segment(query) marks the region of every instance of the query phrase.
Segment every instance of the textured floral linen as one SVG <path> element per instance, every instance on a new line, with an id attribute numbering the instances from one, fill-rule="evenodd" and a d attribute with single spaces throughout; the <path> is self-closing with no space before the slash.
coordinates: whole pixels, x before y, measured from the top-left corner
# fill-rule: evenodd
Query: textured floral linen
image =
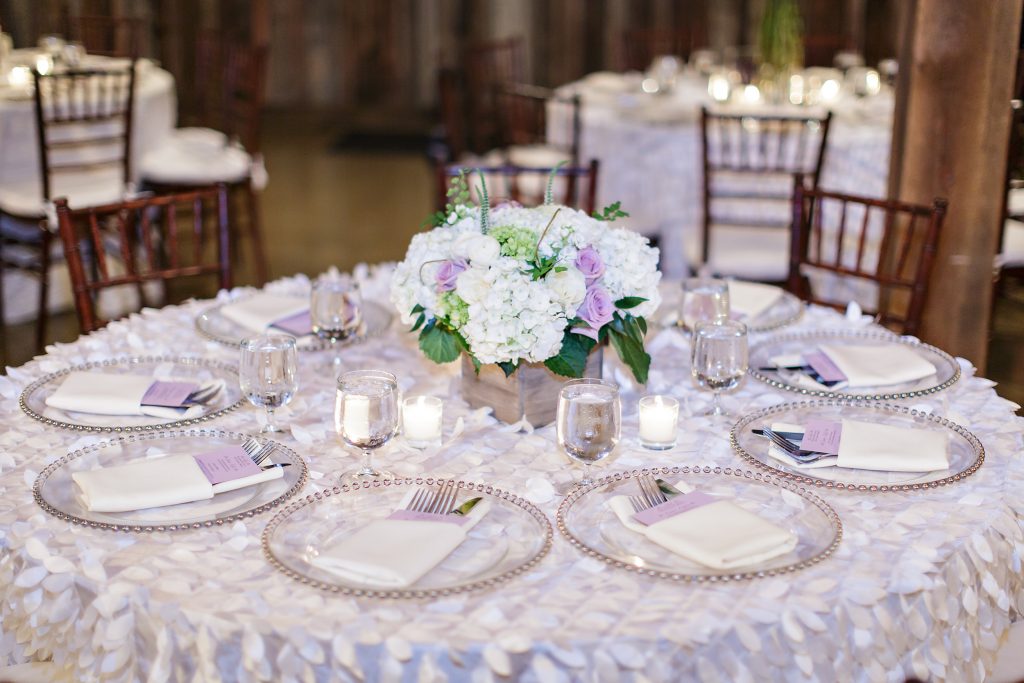
<path id="1" fill-rule="evenodd" d="M 970 426 L 987 448 L 986 464 L 963 484 L 936 490 L 878 495 L 820 491 L 844 520 L 844 537 L 834 557 L 797 574 L 739 583 L 677 585 L 616 569 L 582 555 L 556 534 L 551 553 L 530 572 L 493 590 L 424 602 L 370 601 L 315 591 L 273 569 L 263 558 L 258 538 L 270 515 L 198 532 L 140 535 L 84 530 L 46 515 L 32 501 L 30 486 L 45 464 L 100 437 L 50 429 L 20 413 L 17 395 L 30 380 L 71 365 L 122 355 L 191 352 L 233 362 L 238 351 L 205 340 L 194 331 L 193 318 L 212 303 L 200 302 L 135 315 L 12 371 L 0 385 L 0 655 L 11 661 L 51 657 L 80 680 L 141 681 L 569 681 L 822 681 L 983 680 L 1013 614 L 1024 607 L 1022 425 L 1013 408 L 965 364 L 965 377 L 950 390 L 914 402 Z M 384 338 L 343 351 L 347 368 L 384 367 L 396 373 L 405 392 L 445 395 L 445 445 L 441 450 L 411 451 L 397 441 L 380 453 L 380 463 L 404 476 L 425 473 L 486 482 L 527 496 L 553 519 L 560 499 L 552 487 L 569 479 L 573 469 L 556 447 L 554 426 L 523 434 L 458 400 L 457 364 L 439 367 L 421 356 L 413 336 L 397 324 Z M 624 444 L 597 472 L 701 462 L 744 467 L 728 446 L 727 425 L 692 415 L 709 400 L 690 384 L 686 337 L 664 329 L 648 342 L 654 359 L 648 392 L 677 394 L 682 403 L 679 446 L 665 453 L 637 447 L 636 398 L 628 370 L 606 353 L 605 373 L 624 384 Z M 279 418 L 293 429 L 286 443 L 308 459 L 312 475 L 304 494 L 325 489 L 356 460 L 332 435 L 333 381 L 321 372 L 322 354 L 302 354 L 300 392 Z M 737 415 L 794 399 L 750 379 L 724 401 Z M 861 326 L 825 309 L 811 309 L 796 329 Z M 218 419 L 211 428 L 254 430 L 262 411 L 247 407 Z M 366 297 L 387 301 L 387 272 L 362 273 Z M 309 281 L 297 278 L 271 284 L 270 291 L 305 291 Z"/>

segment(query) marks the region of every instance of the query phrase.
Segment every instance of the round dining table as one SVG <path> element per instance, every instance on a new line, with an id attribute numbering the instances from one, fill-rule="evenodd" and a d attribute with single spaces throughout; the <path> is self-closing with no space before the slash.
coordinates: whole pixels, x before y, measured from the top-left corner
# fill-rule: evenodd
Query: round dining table
<path id="1" fill-rule="evenodd" d="M 417 599 L 382 599 L 322 591 L 278 571 L 262 553 L 261 534 L 276 510 L 200 529 L 141 533 L 81 527 L 47 514 L 33 500 L 32 485 L 42 470 L 70 452 L 113 437 L 56 429 L 22 412 L 18 398 L 27 385 L 52 372 L 111 358 L 190 355 L 236 363 L 239 350 L 204 337 L 195 328 L 196 317 L 218 302 L 205 299 L 136 314 L 0 375 L 0 657 L 9 662 L 49 660 L 79 681 L 571 681 L 817 681 L 984 680 L 1013 616 L 1024 610 L 1022 417 L 962 358 L 960 380 L 943 391 L 905 401 L 916 410 L 948 418 L 972 431 L 984 446 L 984 463 L 973 475 L 947 485 L 908 492 L 816 490 L 842 522 L 842 539 L 830 557 L 797 571 L 736 581 L 679 582 L 625 569 L 580 551 L 555 529 L 549 553 L 518 576 L 482 589 Z M 401 477 L 452 477 L 508 490 L 535 505 L 555 528 L 556 511 L 578 471 L 557 446 L 554 425 L 538 428 L 497 422 L 487 409 L 472 409 L 460 398 L 458 363 L 437 366 L 420 353 L 415 336 L 396 320 L 380 337 L 343 348 L 343 369 L 382 368 L 396 374 L 403 392 L 444 398 L 444 443 L 419 451 L 396 438 L 377 455 L 378 461 Z M 623 397 L 623 438 L 614 454 L 594 467 L 597 476 L 651 467 L 690 466 L 749 469 L 730 447 L 729 431 L 736 417 L 800 398 L 749 377 L 723 400 L 732 419 L 703 417 L 710 398 L 690 382 L 687 336 L 658 316 L 647 339 L 653 362 L 647 387 L 638 387 L 613 353 L 604 354 L 604 375 L 619 382 Z M 303 352 L 298 394 L 277 416 L 290 429 L 279 440 L 304 458 L 310 477 L 298 497 L 323 495 L 359 458 L 336 437 L 332 416 L 336 388 L 327 353 Z M 645 450 L 638 442 L 637 399 L 645 393 L 672 394 L 682 403 L 677 445 L 668 451 Z M 786 331 L 874 328 L 869 319 L 811 306 Z M 210 428 L 252 433 L 261 425 L 263 410 L 245 406 L 207 423 Z M 387 304 L 390 265 L 357 268 L 366 298 Z M 301 275 L 269 284 L 267 292 L 306 294 L 311 283 Z M 775 331 L 752 334 L 754 346 Z M 220 293 L 220 303 L 244 292 Z M 679 285 L 662 283 L 668 295 Z"/>
<path id="2" fill-rule="evenodd" d="M 689 70 L 682 72 L 669 92 L 645 93 L 641 88 L 641 74 L 600 72 L 560 87 L 548 105 L 547 137 L 551 143 L 564 147 L 571 143 L 572 119 L 564 98 L 575 94 L 581 98 L 579 159 L 600 161 L 597 197 L 599 206 L 618 201 L 630 212 L 629 226 L 645 235 L 658 237 L 662 248 L 661 268 L 668 276 L 681 277 L 696 264 L 686 263 L 684 244 L 701 232 L 703 211 L 702 174 L 701 105 L 721 113 L 781 116 L 823 116 L 827 108 L 834 112 L 819 185 L 824 189 L 882 198 L 886 191 L 894 98 L 888 87 L 875 96 L 859 97 L 843 89 L 833 101 L 811 107 L 755 101 L 745 103 L 739 94 L 726 103 L 716 103 L 708 94 L 707 78 Z"/>

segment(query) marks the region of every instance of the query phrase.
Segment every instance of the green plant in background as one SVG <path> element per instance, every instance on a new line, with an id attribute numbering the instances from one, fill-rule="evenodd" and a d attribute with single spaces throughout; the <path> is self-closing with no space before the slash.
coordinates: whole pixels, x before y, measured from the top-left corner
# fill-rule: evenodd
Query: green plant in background
<path id="1" fill-rule="evenodd" d="M 759 51 L 762 65 L 769 67 L 775 76 L 801 68 L 803 62 L 802 21 L 796 0 L 766 0 L 765 7 L 760 29 Z"/>

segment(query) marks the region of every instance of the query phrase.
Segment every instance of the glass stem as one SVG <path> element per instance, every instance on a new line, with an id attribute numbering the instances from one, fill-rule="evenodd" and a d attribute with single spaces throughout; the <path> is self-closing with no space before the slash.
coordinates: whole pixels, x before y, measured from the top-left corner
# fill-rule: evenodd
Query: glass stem
<path id="1" fill-rule="evenodd" d="M 274 408 L 266 407 L 267 421 L 265 431 L 272 432 L 278 431 L 278 427 L 275 419 Z"/>
<path id="2" fill-rule="evenodd" d="M 713 392 L 712 415 L 719 416 L 723 414 L 720 399 L 720 392 L 716 390 Z"/>
<path id="3" fill-rule="evenodd" d="M 341 361 L 340 352 L 338 351 L 337 338 L 332 336 L 330 339 L 330 346 L 332 357 L 332 367 L 336 374 L 341 365 Z"/>
<path id="4" fill-rule="evenodd" d="M 377 473 L 373 466 L 372 455 L 373 453 L 371 449 L 362 449 L 362 461 L 360 469 L 358 473 L 361 475 L 370 476 L 375 476 Z"/>
<path id="5" fill-rule="evenodd" d="M 589 462 L 583 462 L 583 471 L 582 478 L 580 484 L 583 485 L 588 485 L 592 482 L 591 473 L 591 467 Z"/>

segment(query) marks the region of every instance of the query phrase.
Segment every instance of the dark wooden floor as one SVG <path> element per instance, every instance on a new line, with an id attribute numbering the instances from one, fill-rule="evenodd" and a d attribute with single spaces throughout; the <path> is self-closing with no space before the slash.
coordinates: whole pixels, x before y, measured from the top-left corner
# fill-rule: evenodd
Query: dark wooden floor
<path id="1" fill-rule="evenodd" d="M 411 236 L 418 231 L 432 204 L 432 174 L 424 153 L 418 151 L 358 149 L 349 151 L 332 149 L 332 144 L 351 127 L 326 114 L 271 113 L 264 128 L 264 152 L 271 181 L 262 196 L 263 215 L 273 278 L 296 273 L 315 275 L 333 265 L 346 270 L 358 263 L 401 259 Z M 1024 403 L 1024 283 L 1009 283 L 1006 295 L 997 302 L 991 334 L 990 359 L 986 375 L 999 383 L 998 393 L 1018 403 Z M 27 324 L 3 329 L 4 365 L 17 366 L 32 358 L 33 325 Z M 79 335 L 73 312 L 52 317 L 49 341 L 72 341 Z M 244 267 L 236 279 L 242 284 L 253 281 L 251 271 Z M 419 122 L 399 121 L 393 127 L 425 129 Z"/>

